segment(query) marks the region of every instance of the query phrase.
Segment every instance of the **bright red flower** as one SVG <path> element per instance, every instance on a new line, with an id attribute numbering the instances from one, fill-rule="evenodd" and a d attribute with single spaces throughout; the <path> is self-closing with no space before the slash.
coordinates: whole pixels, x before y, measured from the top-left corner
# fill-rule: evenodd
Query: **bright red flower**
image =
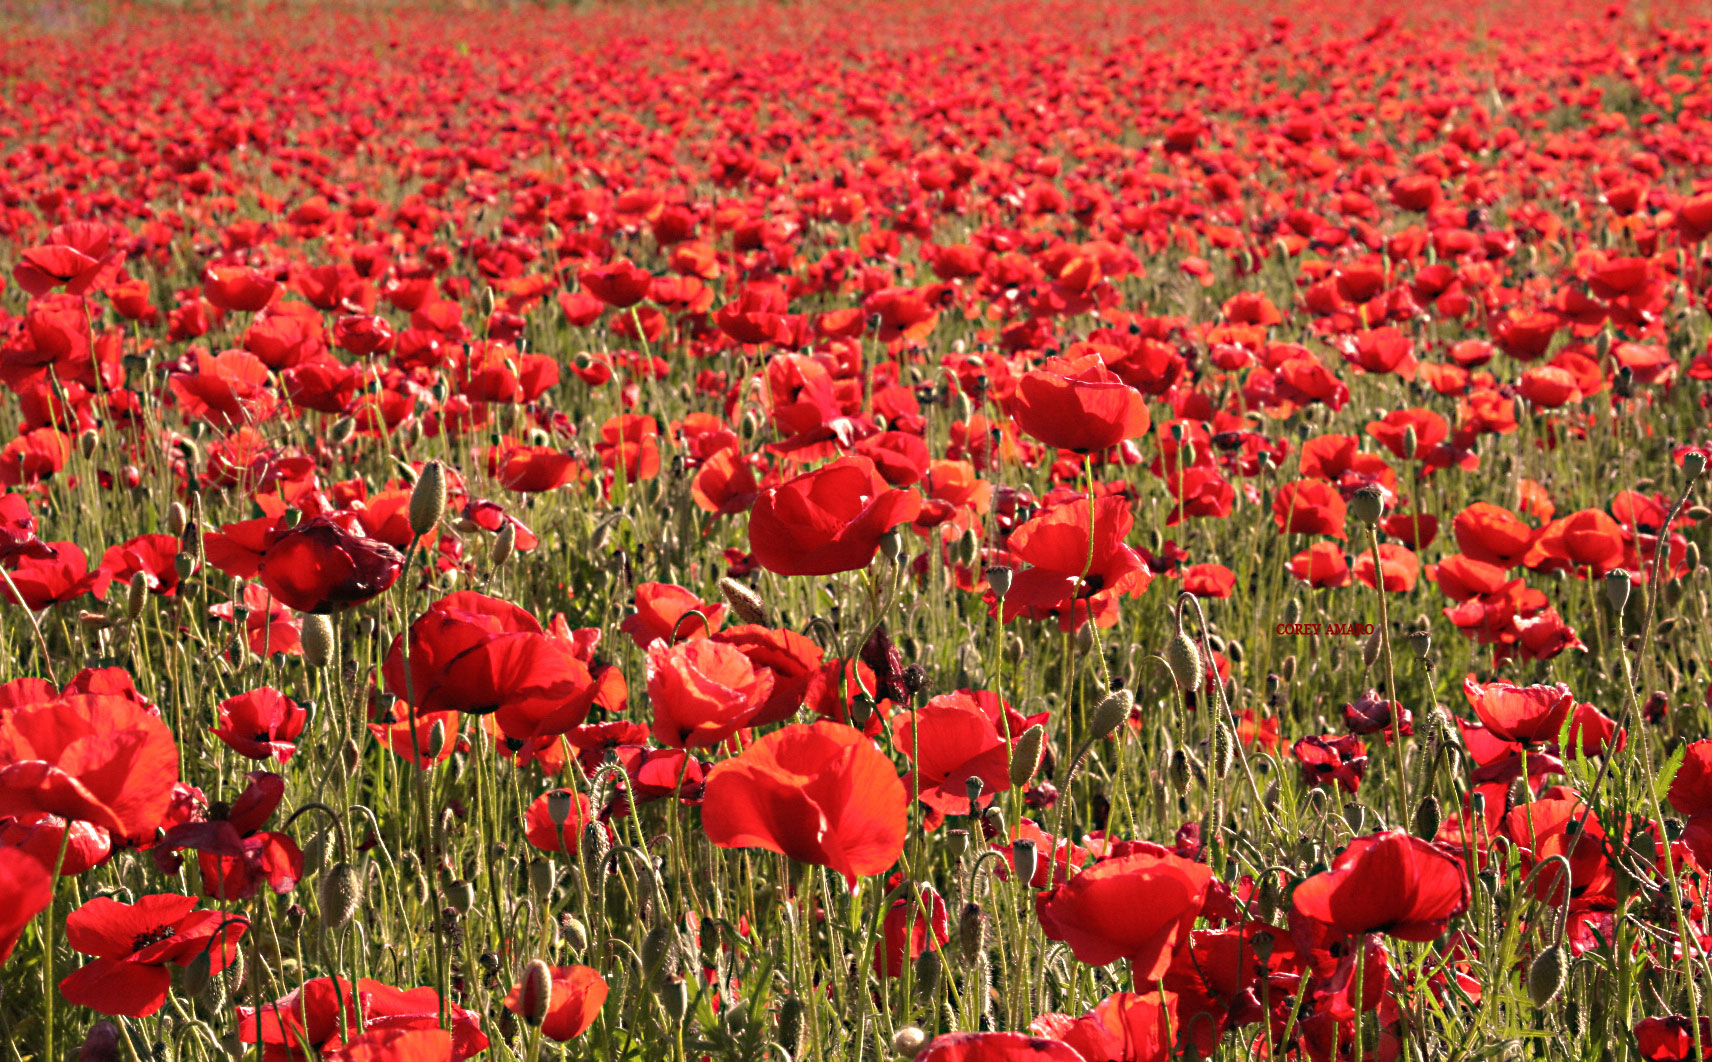
<path id="1" fill-rule="evenodd" d="M 40 911 L 46 908 L 52 896 L 52 874 L 41 862 L 12 848 L 9 854 L 0 859 L 0 967 L 6 963 L 24 930 Z"/>
<path id="2" fill-rule="evenodd" d="M 656 742 L 671 748 L 711 747 L 719 744 L 750 722 L 772 692 L 773 672 L 756 669 L 743 651 L 726 644 L 703 639 L 670 645 L 657 640 L 647 653 L 647 688 L 654 713 L 652 733 Z"/>
<path id="3" fill-rule="evenodd" d="M 1214 876 L 1209 868 L 1174 855 L 1142 853 L 1101 861 L 1036 898 L 1036 912 L 1048 938 L 1067 942 L 1078 960 L 1097 967 L 1127 958 L 1137 985 L 1155 981 L 1167 970 L 1174 952 L 1185 941 L 1202 908 Z"/>
<path id="4" fill-rule="evenodd" d="M 635 592 L 636 612 L 619 623 L 619 630 L 629 635 L 638 648 L 646 650 L 656 639 L 671 642 L 707 637 L 718 630 L 728 610 L 727 604 L 706 602 L 684 587 L 669 583 L 649 582 L 638 585 Z M 700 612 L 701 618 L 694 616 L 691 612 Z"/>
<path id="5" fill-rule="evenodd" d="M 23 816 L 38 812 L 102 827 L 118 838 L 151 838 L 169 804 L 178 778 L 178 751 L 170 729 L 151 710 L 123 695 L 78 693 L 0 713 L 0 816 Z"/>
<path id="6" fill-rule="evenodd" d="M 1475 560 L 1508 568 L 1522 562 L 1532 548 L 1536 535 L 1535 531 L 1509 510 L 1489 503 L 1477 502 L 1463 509 L 1453 520 L 1452 528 L 1458 547 L 1462 553 Z"/>
<path id="7" fill-rule="evenodd" d="M 1463 689 L 1466 699 L 1488 731 L 1500 739 L 1534 745 L 1542 745 L 1556 741 L 1563 724 L 1574 705 L 1574 697 L 1564 684 L 1520 687 L 1502 680 L 1482 684 L 1471 675 L 1465 678 Z"/>
<path id="8" fill-rule="evenodd" d="M 272 687 L 263 687 L 225 700 L 218 707 L 220 726 L 209 730 L 241 756 L 254 760 L 273 758 L 284 764 L 296 750 L 295 740 L 300 736 L 308 718 L 307 711 Z"/>
<path id="9" fill-rule="evenodd" d="M 62 996 L 71 1003 L 113 1016 L 146 1017 L 161 1009 L 172 986 L 167 965 L 188 966 L 198 956 L 207 955 L 212 973 L 221 973 L 236 954 L 238 940 L 248 928 L 247 919 L 218 910 L 198 910 L 196 897 L 168 894 L 145 895 L 132 905 L 101 897 L 87 902 L 66 917 L 66 938 L 73 949 L 94 958 L 58 984 Z"/>
<path id="10" fill-rule="evenodd" d="M 918 893 L 894 900 L 882 919 L 881 938 L 874 943 L 873 969 L 880 978 L 900 978 L 905 969 L 926 951 L 941 949 L 949 940 L 948 916 L 944 900 L 931 885 L 923 884 Z"/>
<path id="11" fill-rule="evenodd" d="M 933 1039 L 916 1058 L 916 1062 L 1084 1062 L 1083 1056 L 1064 1043 L 1013 1032 L 964 1032 L 942 1035 Z"/>
<path id="12" fill-rule="evenodd" d="M 914 520 L 921 507 L 920 496 L 911 491 L 891 488 L 867 458 L 850 456 L 762 491 L 751 513 L 748 542 L 757 564 L 779 575 L 826 575 L 868 567 L 878 552 L 880 538 L 894 527 Z"/>
<path id="13" fill-rule="evenodd" d="M 264 551 L 258 565 L 258 576 L 269 591 L 284 604 L 303 613 L 335 613 L 367 601 L 390 589 L 402 571 L 404 557 L 390 545 L 353 533 L 328 517 L 317 516 L 278 537 Z"/>
<path id="14" fill-rule="evenodd" d="M 1015 573 L 1010 591 L 1001 603 L 989 590 L 987 598 L 991 612 L 1002 608 L 1005 623 L 1023 614 L 1037 619 L 1056 615 L 1062 630 L 1078 629 L 1092 616 L 1097 626 L 1110 627 L 1119 620 L 1119 597 L 1141 595 L 1153 579 L 1138 553 L 1123 543 L 1135 521 L 1125 498 L 1103 496 L 1090 506 L 1086 498 L 1077 498 L 1037 515 L 1011 533 L 1007 545 L 1015 559 L 1030 566 Z"/>
<path id="15" fill-rule="evenodd" d="M 704 829 L 714 845 L 727 848 L 760 848 L 839 872 L 852 886 L 856 878 L 881 873 L 893 865 L 902 853 L 907 821 L 908 794 L 889 760 L 859 731 L 835 722 L 790 726 L 762 737 L 738 756 L 717 764 L 707 776 L 702 812 Z"/>
<path id="16" fill-rule="evenodd" d="M 1336 858 L 1330 870 L 1309 877 L 1297 886 L 1292 896 L 1295 912 L 1347 936 L 1381 932 L 1408 941 L 1429 942 L 1443 933 L 1449 920 L 1466 910 L 1470 897 L 1468 880 L 1461 863 L 1432 844 L 1395 830 L 1356 839 Z"/>
<path id="17" fill-rule="evenodd" d="M 561 1043 L 575 1039 L 588 1030 L 598 1018 L 609 992 L 608 985 L 597 970 L 587 966 L 574 965 L 563 967 L 551 967 L 551 987 L 546 1016 L 541 1027 L 543 1036 Z M 524 986 L 520 984 L 513 988 L 504 1001 L 506 1009 L 521 1015 L 521 1003 Z"/>
<path id="18" fill-rule="evenodd" d="M 1025 374 L 1018 382 L 1009 410 L 1023 432 L 1051 446 L 1083 453 L 1098 452 L 1147 433 L 1152 423 L 1143 395 L 1107 368 L 1096 352 L 1073 358 L 1049 358 L 1041 368 Z"/>
<path id="19" fill-rule="evenodd" d="M 914 794 L 919 786 L 919 798 L 941 816 L 971 814 L 966 782 L 975 777 L 984 783 L 979 807 L 987 807 L 996 794 L 1010 788 L 1011 746 L 1027 727 L 1045 717 L 1025 718 L 989 691 L 962 690 L 933 697 L 920 709 L 891 717 L 892 746 L 916 767 L 905 779 L 905 788 Z"/>
<path id="20" fill-rule="evenodd" d="M 1277 528 L 1281 533 L 1324 534 L 1340 540 L 1345 540 L 1346 503 L 1333 485 L 1321 480 L 1305 479 L 1283 484 L 1275 493 L 1272 506 Z"/>

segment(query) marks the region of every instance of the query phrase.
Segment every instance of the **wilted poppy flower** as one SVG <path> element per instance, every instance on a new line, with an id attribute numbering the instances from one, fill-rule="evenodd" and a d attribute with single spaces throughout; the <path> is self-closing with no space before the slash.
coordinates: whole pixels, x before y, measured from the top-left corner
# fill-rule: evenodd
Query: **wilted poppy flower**
<path id="1" fill-rule="evenodd" d="M 551 967 L 550 991 L 541 1028 L 542 1035 L 561 1043 L 573 1040 L 588 1030 L 598 1018 L 609 992 L 608 985 L 597 970 L 587 966 L 573 965 L 562 967 Z M 511 1012 L 521 1015 L 525 1013 L 524 996 L 526 984 L 517 984 L 505 998 L 504 1005 Z"/>
<path id="2" fill-rule="evenodd" d="M 134 905 L 106 898 L 91 899 L 66 917 L 66 937 L 72 948 L 94 958 L 59 983 L 60 994 L 71 1003 L 113 1016 L 146 1017 L 161 1009 L 172 986 L 167 965 L 187 966 L 200 955 L 207 955 L 211 973 L 221 973 L 236 954 L 238 940 L 249 927 L 246 919 L 217 910 L 197 910 L 197 898 L 171 894 L 142 895 Z"/>
<path id="3" fill-rule="evenodd" d="M 1538 745 L 1556 741 L 1564 721 L 1574 705 L 1574 697 L 1564 684 L 1520 687 L 1502 680 L 1482 684 L 1471 675 L 1465 678 L 1463 689 L 1466 698 L 1480 720 L 1490 733 L 1503 740 Z"/>
<path id="4" fill-rule="evenodd" d="M 404 557 L 390 545 L 353 533 L 329 518 L 318 516 L 279 536 L 264 550 L 258 565 L 258 576 L 270 592 L 284 604 L 303 613 L 336 613 L 369 600 L 391 588 L 402 570 Z"/>
<path id="5" fill-rule="evenodd" d="M 178 775 L 178 750 L 169 727 L 147 708 L 126 696 L 113 694 L 74 694 L 0 713 L 0 816 L 23 816 L 38 812 L 102 827 L 118 838 L 150 838 L 170 803 Z"/>
<path id="6" fill-rule="evenodd" d="M 715 845 L 727 848 L 761 848 L 838 872 L 852 885 L 856 878 L 880 873 L 892 866 L 903 852 L 909 796 L 890 761 L 859 730 L 829 721 L 788 727 L 762 737 L 738 756 L 715 765 L 707 776 L 702 813 L 704 830 Z"/>
<path id="7" fill-rule="evenodd" d="M 1099 862 L 1036 898 L 1036 912 L 1048 938 L 1066 942 L 1078 960 L 1099 967 L 1127 958 L 1137 985 L 1154 982 L 1166 971 L 1176 947 L 1185 942 L 1205 900 L 1213 876 L 1210 868 L 1170 854 L 1140 853 Z"/>
<path id="8" fill-rule="evenodd" d="M 730 645 L 703 639 L 670 645 L 657 640 L 647 654 L 647 687 L 653 710 L 653 737 L 662 745 L 674 748 L 706 747 L 718 745 L 748 723 L 770 696 L 774 679 L 771 671 L 756 669 L 744 653 Z"/>
<path id="9" fill-rule="evenodd" d="M 1126 440 L 1146 434 L 1152 424 L 1143 396 L 1107 367 L 1096 352 L 1073 358 L 1049 358 L 1041 368 L 1027 373 L 1019 380 L 1009 409 L 1022 431 L 1048 445 L 1082 453 L 1099 452 Z"/>
<path id="10" fill-rule="evenodd" d="M 854 456 L 841 459 L 761 492 L 753 508 L 749 528 L 749 544 L 757 564 L 779 575 L 824 575 L 865 568 L 875 559 L 881 537 L 894 527 L 914 520 L 920 509 L 920 497 L 915 492 L 890 487 L 868 459 Z"/>
<path id="11" fill-rule="evenodd" d="M 1432 844 L 1395 830 L 1355 839 L 1335 860 L 1330 870 L 1309 877 L 1298 885 L 1291 896 L 1296 912 L 1347 936 L 1381 932 L 1408 941 L 1429 942 L 1444 932 L 1448 920 L 1466 910 L 1469 900 L 1468 880 L 1461 863 Z"/>
<path id="12" fill-rule="evenodd" d="M 263 687 L 225 700 L 218 707 L 220 726 L 210 730 L 238 754 L 253 760 L 272 758 L 284 764 L 296 750 L 295 742 L 308 719 L 307 711 L 272 687 Z"/>

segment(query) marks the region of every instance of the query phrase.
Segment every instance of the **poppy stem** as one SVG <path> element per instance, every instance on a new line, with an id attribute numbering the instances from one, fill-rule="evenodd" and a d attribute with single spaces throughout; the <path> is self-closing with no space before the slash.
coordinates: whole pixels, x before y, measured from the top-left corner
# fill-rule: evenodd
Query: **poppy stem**
<path id="1" fill-rule="evenodd" d="M 54 956 L 56 941 L 56 899 L 73 824 L 71 819 L 65 818 L 63 824 L 59 847 L 52 869 L 50 884 L 49 902 L 44 911 L 43 944 L 44 1027 L 44 1059 L 50 1060 L 56 1058 L 54 1039 L 55 1029 L 55 1004 Z"/>
<path id="2" fill-rule="evenodd" d="M 1392 716 L 1391 726 L 1394 738 L 1393 747 L 1395 756 L 1401 813 L 1407 819 L 1410 807 L 1406 760 L 1402 727 L 1402 705 L 1398 699 L 1389 633 L 1388 607 L 1377 527 L 1371 524 L 1367 529 L 1374 565 L 1374 583 L 1379 602 L 1380 620 L 1379 633 L 1387 683 L 1387 695 Z"/>

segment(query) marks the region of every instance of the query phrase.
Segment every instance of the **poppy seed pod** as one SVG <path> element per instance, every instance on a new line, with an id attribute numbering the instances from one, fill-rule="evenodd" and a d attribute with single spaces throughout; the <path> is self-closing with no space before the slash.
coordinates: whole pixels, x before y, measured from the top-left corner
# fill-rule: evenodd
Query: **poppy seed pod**
<path id="1" fill-rule="evenodd" d="M 1015 872 L 1016 879 L 1022 886 L 1027 887 L 1034 877 L 1038 863 L 1038 848 L 1032 840 L 1018 840 L 1012 847 L 1012 861 Z"/>
<path id="2" fill-rule="evenodd" d="M 1009 775 L 1012 786 L 1020 788 L 1026 786 L 1040 766 L 1044 753 L 1045 731 L 1043 725 L 1037 724 L 1027 729 L 1018 737 L 1012 750 L 1009 768 Z"/>
<path id="3" fill-rule="evenodd" d="M 744 623 L 762 626 L 767 625 L 767 616 L 764 603 L 758 594 L 749 586 L 731 577 L 724 577 L 719 582 L 718 587 L 723 597 L 730 605 L 733 611 Z"/>
<path id="4" fill-rule="evenodd" d="M 1199 691 L 1205 679 L 1205 665 L 1199 648 L 1180 625 L 1168 645 L 1164 657 L 1178 689 L 1186 693 L 1194 693 Z"/>
<path id="5" fill-rule="evenodd" d="M 1527 990 L 1530 999 L 1536 1007 L 1545 1007 L 1563 990 L 1567 977 L 1567 965 L 1561 944 L 1553 944 L 1541 951 L 1530 964 L 1527 974 Z"/>
<path id="6" fill-rule="evenodd" d="M 907 1062 L 919 1056 L 928 1043 L 929 1038 L 927 1033 L 919 1027 L 911 1025 L 900 1028 L 894 1035 L 891 1046 L 893 1052 Z"/>
<path id="7" fill-rule="evenodd" d="M 520 984 L 518 1007 L 519 1015 L 529 1026 L 536 1027 L 542 1025 L 551 1008 L 553 983 L 552 970 L 546 962 L 538 958 L 530 961 L 525 968 Z"/>
<path id="8" fill-rule="evenodd" d="M 1090 721 L 1090 739 L 1097 740 L 1111 736 L 1128 719 L 1134 703 L 1134 694 L 1128 689 L 1112 690 L 1096 707 Z"/>
<path id="9" fill-rule="evenodd" d="M 310 667 L 319 668 L 328 666 L 332 659 L 334 644 L 331 616 L 311 613 L 302 616 L 300 639 L 305 663 Z"/>
<path id="10" fill-rule="evenodd" d="M 1014 578 L 1014 572 L 1012 568 L 1001 566 L 994 566 L 987 569 L 985 574 L 989 586 L 998 601 L 1003 601 L 1009 592 Z"/>
<path id="11" fill-rule="evenodd" d="M 1706 454 L 1699 450 L 1690 450 L 1683 455 L 1682 465 L 1683 473 L 1691 481 L 1695 480 L 1704 472 L 1706 465 Z"/>
<path id="12" fill-rule="evenodd" d="M 1358 522 L 1370 528 L 1376 525 L 1384 512 L 1384 497 L 1382 489 L 1373 484 L 1366 484 L 1356 491 L 1350 501 L 1349 510 Z"/>
<path id="13" fill-rule="evenodd" d="M 425 465 L 412 490 L 408 510 L 409 521 L 412 532 L 417 536 L 427 535 L 443 517 L 447 501 L 444 469 L 439 461 L 430 461 Z"/>
<path id="14" fill-rule="evenodd" d="M 1604 581 L 1606 596 L 1614 612 L 1622 612 L 1626 606 L 1632 587 L 1632 577 L 1626 569 L 1616 568 L 1606 573 Z"/>
<path id="15" fill-rule="evenodd" d="M 546 806 L 549 818 L 554 826 L 562 830 L 570 819 L 574 808 L 574 796 L 569 790 L 557 789 L 549 792 L 546 797 Z"/>

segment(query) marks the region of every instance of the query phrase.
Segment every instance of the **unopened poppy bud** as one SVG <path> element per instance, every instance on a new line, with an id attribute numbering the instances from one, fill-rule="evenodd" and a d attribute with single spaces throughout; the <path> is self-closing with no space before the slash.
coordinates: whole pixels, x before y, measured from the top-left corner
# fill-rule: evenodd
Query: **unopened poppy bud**
<path id="1" fill-rule="evenodd" d="M 1031 882 L 1036 872 L 1038 861 L 1038 848 L 1032 840 L 1017 840 L 1012 847 L 1012 860 L 1017 881 L 1025 887 Z"/>
<path id="2" fill-rule="evenodd" d="M 564 946 L 573 953 L 582 953 L 588 946 L 588 935 L 586 927 L 579 918 L 567 912 L 561 916 L 559 924 L 560 937 Z"/>
<path id="3" fill-rule="evenodd" d="M 556 789 L 549 792 L 546 799 L 546 807 L 549 819 L 556 828 L 562 830 L 571 818 L 574 801 L 574 796 L 570 791 L 562 789 Z"/>
<path id="4" fill-rule="evenodd" d="M 444 469 L 439 461 L 430 461 L 424 467 L 413 488 L 408 509 L 409 522 L 413 533 L 419 537 L 431 532 L 443 515 L 447 503 Z"/>
<path id="5" fill-rule="evenodd" d="M 1281 677 L 1285 685 L 1294 682 L 1298 669 L 1298 658 L 1292 654 L 1285 658 L 1281 665 Z"/>
<path id="6" fill-rule="evenodd" d="M 457 880 L 449 883 L 446 892 L 447 905 L 458 914 L 466 914 L 475 904 L 475 888 L 473 882 L 466 880 Z"/>
<path id="7" fill-rule="evenodd" d="M 128 619 L 134 620 L 138 618 L 146 605 L 148 589 L 146 577 L 142 571 L 133 573 L 128 585 L 125 614 Z"/>
<path id="8" fill-rule="evenodd" d="M 1358 522 L 1370 528 L 1376 525 L 1384 510 L 1384 496 L 1382 491 L 1377 485 L 1367 484 L 1356 490 L 1350 502 L 1349 510 Z"/>
<path id="9" fill-rule="evenodd" d="M 361 904 L 363 896 L 362 880 L 356 869 L 349 863 L 341 862 L 334 865 L 321 880 L 318 893 L 322 922 L 327 928 L 336 930 L 342 928 L 351 921 Z"/>
<path id="10" fill-rule="evenodd" d="M 1402 456 L 1410 461 L 1416 457 L 1418 449 L 1418 437 L 1415 427 L 1411 425 L 1405 428 L 1402 443 Z"/>
<path id="11" fill-rule="evenodd" d="M 551 859 L 539 858 L 530 861 L 527 870 L 529 892 L 538 901 L 543 901 L 550 896 L 555 882 L 555 869 Z"/>
<path id="12" fill-rule="evenodd" d="M 1286 601 L 1283 611 L 1283 622 L 1288 625 L 1293 626 L 1300 622 L 1302 613 L 1302 607 L 1299 599 L 1292 597 Z"/>
<path id="13" fill-rule="evenodd" d="M 763 626 L 767 624 L 767 616 L 764 604 L 759 595 L 749 586 L 731 577 L 724 577 L 718 582 L 719 590 L 736 615 L 746 623 Z"/>
<path id="14" fill-rule="evenodd" d="M 1684 475 L 1691 481 L 1696 479 L 1704 472 L 1706 465 L 1706 456 L 1704 452 L 1699 450 L 1690 450 L 1683 456 L 1682 467 Z"/>
<path id="15" fill-rule="evenodd" d="M 932 998 L 939 984 L 943 970 L 943 963 L 940 952 L 935 948 L 923 952 L 916 962 L 915 974 L 918 992 L 925 998 Z"/>
<path id="16" fill-rule="evenodd" d="M 319 668 L 328 666 L 333 656 L 334 638 L 330 616 L 321 614 L 304 614 L 302 618 L 300 638 L 305 663 L 310 667 Z"/>
<path id="17" fill-rule="evenodd" d="M 905 543 L 902 533 L 896 527 L 885 533 L 879 540 L 879 555 L 889 563 L 897 563 L 903 555 Z"/>
<path id="18" fill-rule="evenodd" d="M 981 819 L 985 836 L 1002 837 L 1008 836 L 1006 829 L 1006 822 L 1003 810 L 996 805 L 987 809 Z"/>
<path id="19" fill-rule="evenodd" d="M 519 986 L 518 1013 L 525 1023 L 532 1027 L 540 1026 L 551 1009 L 553 981 L 551 969 L 544 960 L 538 958 L 530 961 L 526 966 Z"/>
<path id="20" fill-rule="evenodd" d="M 1430 841 L 1437 835 L 1441 822 L 1441 806 L 1436 796 L 1428 795 L 1418 804 L 1413 817 L 1413 832 L 1417 838 Z"/>
<path id="21" fill-rule="evenodd" d="M 1616 568 L 1606 573 L 1604 581 L 1606 597 L 1613 611 L 1622 612 L 1626 606 L 1632 587 L 1632 577 L 1626 569 Z"/>
<path id="22" fill-rule="evenodd" d="M 515 550 L 516 540 L 516 525 L 508 520 L 501 527 L 497 533 L 492 546 L 490 561 L 492 567 L 496 569 L 503 567 Z"/>
<path id="23" fill-rule="evenodd" d="M 1530 999 L 1536 1007 L 1545 1007 L 1563 990 L 1567 976 L 1567 966 L 1561 945 L 1553 944 L 1541 951 L 1530 964 L 1527 975 L 1527 990 Z"/>
<path id="24" fill-rule="evenodd" d="M 1189 788 L 1192 775 L 1188 755 L 1184 749 L 1174 749 L 1168 760 L 1168 777 L 1172 787 L 1180 793 L 1186 793 Z"/>
<path id="25" fill-rule="evenodd" d="M 788 1052 L 793 1059 L 797 1058 L 801 1052 L 805 1028 L 805 1005 L 799 996 L 791 996 L 784 1001 L 780 1008 L 778 1016 L 778 1044 Z"/>
<path id="26" fill-rule="evenodd" d="M 1217 775 L 1222 776 L 1231 770 L 1235 761 L 1235 743 L 1234 736 L 1229 726 L 1221 720 L 1215 722 L 1211 746 L 1213 770 Z"/>
<path id="27" fill-rule="evenodd" d="M 1364 642 L 1362 650 L 1362 657 L 1364 666 L 1371 669 L 1381 654 L 1384 644 L 1384 632 L 1381 626 L 1375 624 L 1375 629 Z"/>
<path id="28" fill-rule="evenodd" d="M 1355 801 L 1345 803 L 1343 810 L 1343 817 L 1353 834 L 1358 836 L 1366 832 L 1369 814 L 1369 810 L 1363 805 Z"/>
<path id="29" fill-rule="evenodd" d="M 1134 703 L 1134 694 L 1128 689 L 1112 690 L 1096 707 L 1090 721 L 1090 739 L 1097 740 L 1110 736 L 1127 721 Z"/>
<path id="30" fill-rule="evenodd" d="M 659 987 L 660 1000 L 670 1020 L 676 1025 L 683 1022 L 688 1012 L 690 999 L 687 983 L 681 976 L 672 976 Z"/>
<path id="31" fill-rule="evenodd" d="M 1687 545 L 1685 551 L 1685 564 L 1688 571 L 1692 572 L 1700 568 L 1701 554 L 1698 543 L 1691 540 Z"/>
<path id="32" fill-rule="evenodd" d="M 1185 693 L 1194 693 L 1199 691 L 1205 679 L 1203 662 L 1199 648 L 1188 634 L 1180 626 L 1166 648 L 1165 660 L 1179 690 Z"/>
<path id="33" fill-rule="evenodd" d="M 668 977 L 678 972 L 676 928 L 668 924 L 661 924 L 652 929 L 644 938 L 640 953 L 645 977 L 652 981 L 663 975 Z"/>
<path id="34" fill-rule="evenodd" d="M 211 971 L 211 954 L 206 948 L 195 953 L 183 970 L 181 986 L 185 994 L 192 997 L 202 996 L 213 983 Z"/>
<path id="35" fill-rule="evenodd" d="M 966 531 L 957 541 L 955 557 L 958 563 L 965 567 L 972 566 L 980 555 L 980 538 L 972 531 Z"/>
<path id="36" fill-rule="evenodd" d="M 187 511 L 183 503 L 174 501 L 169 508 L 165 521 L 166 528 L 169 533 L 176 537 L 182 536 L 188 520 Z"/>
<path id="37" fill-rule="evenodd" d="M 1040 766 L 1044 752 L 1045 729 L 1041 724 L 1035 724 L 1027 729 L 1017 739 L 1012 751 L 1009 768 L 1011 786 L 1019 788 L 1026 786 Z"/>
<path id="38" fill-rule="evenodd" d="M 85 632 L 94 633 L 111 628 L 114 621 L 104 613 L 83 610 L 79 612 L 77 619 L 79 625 Z"/>
<path id="39" fill-rule="evenodd" d="M 919 1027 L 911 1025 L 898 1029 L 893 1038 L 891 1046 L 893 1052 L 906 1062 L 919 1056 L 929 1041 L 928 1034 Z"/>
<path id="40" fill-rule="evenodd" d="M 1005 599 L 1013 583 L 1014 573 L 1012 568 L 1001 566 L 988 567 L 985 574 L 987 582 L 996 599 L 1001 601 Z"/>
<path id="41" fill-rule="evenodd" d="M 189 552 L 179 552 L 174 559 L 175 571 L 180 581 L 189 579 L 195 572 L 197 568 L 196 556 Z"/>
<path id="42" fill-rule="evenodd" d="M 604 828 L 600 823 L 590 822 L 583 827 L 580 838 L 579 851 L 583 862 L 590 867 L 591 873 L 604 861 L 610 850 L 610 841 Z"/>
<path id="43" fill-rule="evenodd" d="M 967 965 L 974 965 L 985 951 L 988 919 L 981 905 L 975 902 L 965 903 L 960 913 L 958 928 L 958 938 L 963 962 Z"/>

